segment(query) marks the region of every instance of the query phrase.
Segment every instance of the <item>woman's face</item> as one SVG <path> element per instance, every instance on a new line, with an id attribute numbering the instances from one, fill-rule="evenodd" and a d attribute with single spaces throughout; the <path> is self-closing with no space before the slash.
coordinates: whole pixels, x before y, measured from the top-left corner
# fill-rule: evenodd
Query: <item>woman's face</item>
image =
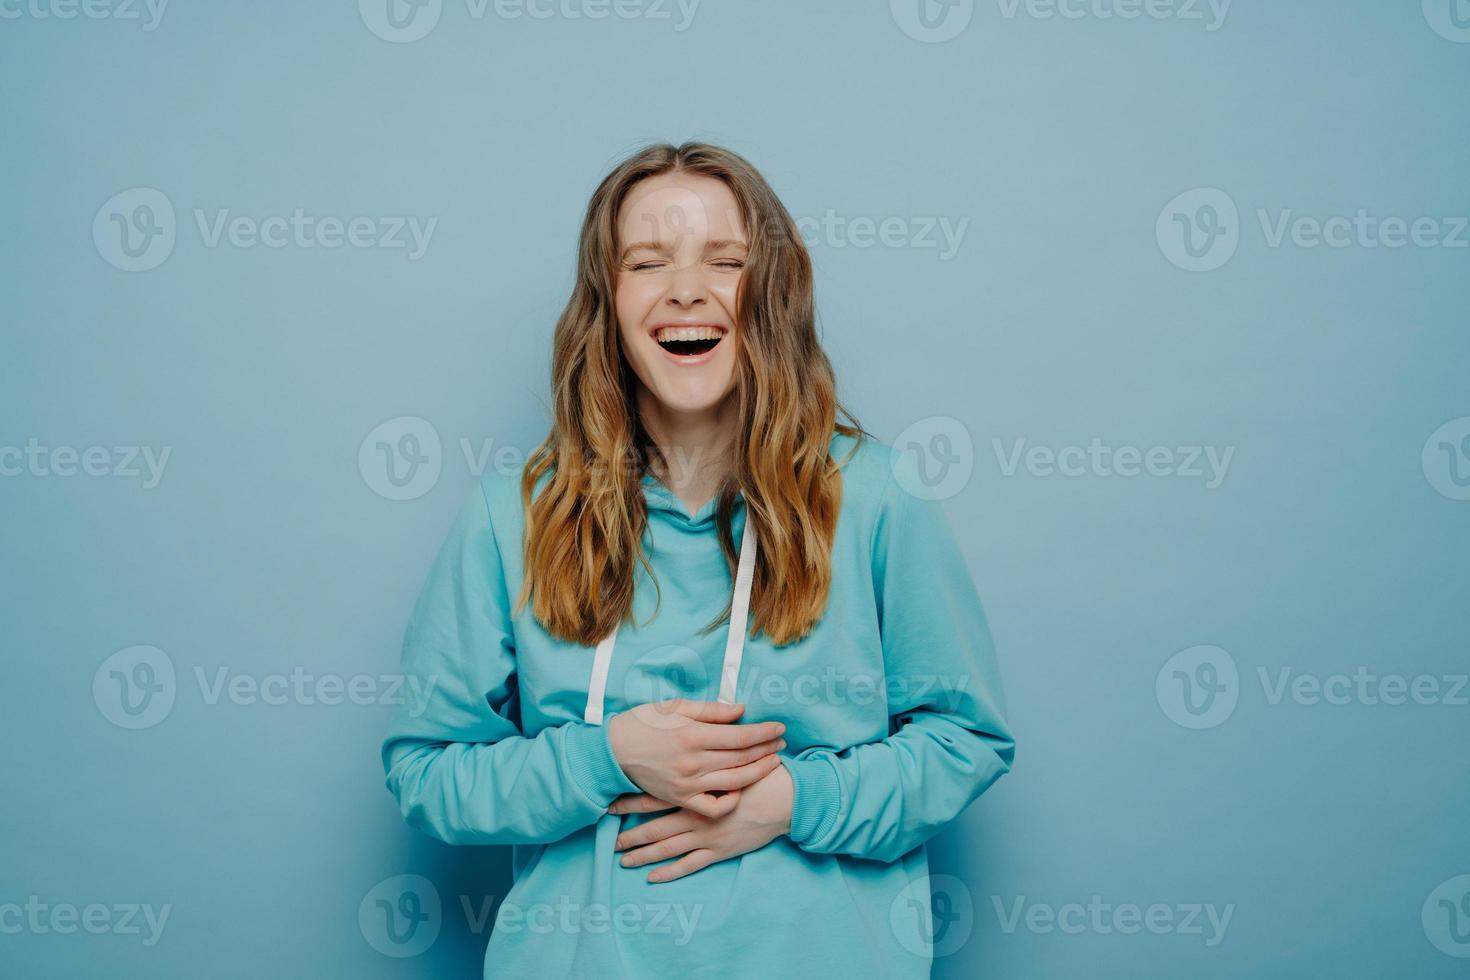
<path id="1" fill-rule="evenodd" d="M 748 248 L 735 197 L 723 180 L 700 175 L 669 173 L 645 179 L 633 187 L 619 213 L 614 302 L 624 354 L 645 389 L 669 412 L 702 413 L 719 405 L 735 385 L 736 299 Z"/>

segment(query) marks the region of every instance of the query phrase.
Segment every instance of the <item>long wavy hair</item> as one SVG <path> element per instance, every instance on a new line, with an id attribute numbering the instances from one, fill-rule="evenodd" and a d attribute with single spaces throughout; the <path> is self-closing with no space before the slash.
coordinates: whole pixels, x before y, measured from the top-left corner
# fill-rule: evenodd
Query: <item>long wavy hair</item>
<path id="1" fill-rule="evenodd" d="M 826 606 L 831 577 L 831 552 L 841 497 L 841 473 L 828 448 L 834 431 L 856 437 L 869 435 L 837 400 L 834 372 L 816 334 L 811 261 L 794 220 L 758 171 L 737 153 L 704 142 L 650 145 L 618 164 L 593 192 L 582 224 L 575 285 L 554 331 L 552 364 L 553 422 L 547 438 L 531 453 L 520 483 L 526 517 L 524 582 L 514 607 L 518 613 L 531 600 L 533 615 L 548 633 L 562 640 L 593 646 L 631 613 L 636 560 L 655 577 L 641 545 L 648 517 L 640 483 L 657 451 L 635 407 L 636 376 L 623 355 L 614 304 L 619 210 L 634 185 L 656 175 L 681 172 L 718 178 L 731 188 L 750 242 L 737 297 L 735 388 L 739 429 L 715 510 L 720 547 L 733 574 L 737 557 L 731 525 L 736 491 L 742 494 L 759 543 L 751 599 L 750 628 L 780 646 L 799 640 L 820 620 Z M 729 601 L 704 632 L 718 627 L 730 615 Z M 551 475 L 539 495 L 535 485 L 547 473 Z"/>

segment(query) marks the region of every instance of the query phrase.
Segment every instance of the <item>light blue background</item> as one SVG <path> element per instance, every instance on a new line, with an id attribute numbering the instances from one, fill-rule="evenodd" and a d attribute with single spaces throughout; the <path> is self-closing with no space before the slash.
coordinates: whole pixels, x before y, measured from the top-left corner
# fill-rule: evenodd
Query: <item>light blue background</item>
<path id="1" fill-rule="evenodd" d="M 1420 449 L 1442 423 L 1470 416 L 1470 249 L 1270 246 L 1256 215 L 1447 217 L 1470 215 L 1470 46 L 1436 34 L 1419 2 L 1236 1 L 1216 31 L 1203 20 L 1039 17 L 986 0 L 954 39 L 930 44 L 905 34 L 886 3 L 704 1 L 691 20 L 480 17 L 452 0 L 423 40 L 394 44 L 372 33 L 354 3 L 172 2 L 153 31 L 136 21 L 38 18 L 32 5 L 1 21 L 0 445 L 172 447 L 163 480 L 29 473 L 0 478 L 4 554 L 0 902 L 171 904 L 161 942 L 130 934 L 0 933 L 0 974 L 31 977 L 477 977 L 485 941 L 463 914 L 508 887 L 508 852 L 438 846 L 401 824 L 376 757 L 389 709 L 381 704 L 209 704 L 194 674 L 375 676 L 393 671 L 410 604 L 472 476 L 459 440 L 528 449 L 545 433 L 549 334 L 569 288 L 579 218 L 591 189 L 615 160 L 648 140 L 712 139 L 749 157 L 797 216 L 969 220 L 958 254 L 815 236 L 822 333 L 848 406 L 883 439 L 939 416 L 962 422 L 975 475 L 945 503 L 993 620 L 1018 747 L 1015 769 L 933 844 L 932 863 L 975 912 L 937 977 L 1464 977 L 1470 943 L 1437 947 L 1420 916 L 1436 887 L 1470 871 L 1470 706 L 1272 703 L 1257 673 L 1463 675 L 1470 666 L 1470 504 L 1437 491 Z M 193 209 L 263 218 L 300 209 L 313 216 L 438 218 L 428 249 L 206 247 Z M 992 443 L 1085 447 L 1094 437 L 1111 446 L 1234 447 L 1226 479 L 1004 471 Z M 1002 909 L 1090 902 L 1233 907 L 1223 942 L 1198 934 L 1007 928 Z M 134 732 L 111 723 L 91 685 L 108 656 L 139 643 L 162 649 L 178 672 L 177 702 L 160 724 Z M 115 193 L 158 188 L 178 212 L 175 249 L 152 271 L 120 272 L 92 240 L 93 219 Z M 386 958 L 358 925 L 362 897 L 398 874 L 424 874 L 446 906 L 440 938 L 420 957 Z M 1239 209 L 1236 254 L 1210 273 L 1178 269 L 1154 232 L 1165 203 L 1193 188 L 1221 188 Z M 389 501 L 359 467 L 359 447 L 376 425 L 405 415 L 427 420 L 442 439 L 441 476 L 422 497 Z M 1202 644 L 1223 648 L 1239 671 L 1234 714 L 1199 731 L 1173 722 L 1154 684 L 1173 654 Z"/>

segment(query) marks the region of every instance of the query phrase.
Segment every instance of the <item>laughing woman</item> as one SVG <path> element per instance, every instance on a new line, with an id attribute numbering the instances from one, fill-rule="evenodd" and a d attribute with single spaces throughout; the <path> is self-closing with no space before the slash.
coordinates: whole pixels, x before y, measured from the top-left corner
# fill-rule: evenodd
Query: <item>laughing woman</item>
<path id="1" fill-rule="evenodd" d="M 552 429 L 520 474 L 484 476 L 466 500 L 420 594 L 403 641 L 403 670 L 432 693 L 426 706 L 398 710 L 381 750 L 388 784 L 410 824 L 450 844 L 513 844 L 514 884 L 500 905 L 486 955 L 486 977 L 929 977 L 931 966 L 926 842 L 1012 766 L 1014 747 L 987 621 L 964 559 L 938 505 L 904 490 L 920 485 L 914 459 L 874 440 L 836 401 L 834 374 L 816 336 L 810 260 L 792 218 L 762 177 L 741 157 L 709 144 L 655 145 L 622 162 L 597 188 L 584 215 L 575 288 L 552 338 Z"/>

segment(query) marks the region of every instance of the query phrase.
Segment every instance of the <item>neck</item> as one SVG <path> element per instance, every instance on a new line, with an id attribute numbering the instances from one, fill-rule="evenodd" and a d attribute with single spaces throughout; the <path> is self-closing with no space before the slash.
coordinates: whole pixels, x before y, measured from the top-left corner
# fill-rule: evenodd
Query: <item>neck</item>
<path id="1" fill-rule="evenodd" d="M 728 396 L 710 409 L 698 412 L 682 412 L 671 409 L 645 390 L 640 390 L 638 401 L 643 424 L 656 447 L 649 460 L 655 474 L 693 513 L 713 497 L 729 473 L 737 426 L 735 398 Z"/>

